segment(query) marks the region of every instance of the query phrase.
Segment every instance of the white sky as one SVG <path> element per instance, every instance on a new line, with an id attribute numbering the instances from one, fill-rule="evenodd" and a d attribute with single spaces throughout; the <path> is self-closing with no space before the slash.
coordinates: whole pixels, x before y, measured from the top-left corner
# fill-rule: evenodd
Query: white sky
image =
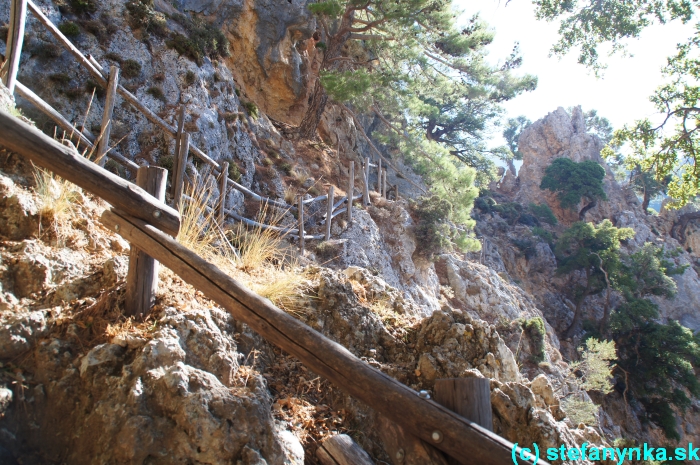
<path id="1" fill-rule="evenodd" d="M 574 50 L 562 59 L 549 56 L 549 51 L 558 38 L 558 23 L 548 23 L 534 19 L 534 9 L 530 0 L 511 0 L 507 6 L 505 0 L 455 0 L 456 6 L 465 12 L 467 17 L 480 10 L 482 20 L 486 21 L 496 32 L 495 41 L 488 47 L 493 61 L 502 60 L 509 55 L 515 42 L 519 42 L 523 63 L 520 70 L 538 76 L 539 82 L 536 90 L 522 95 L 504 105 L 510 118 L 523 114 L 533 121 L 541 118 L 558 107 L 581 105 L 584 110 L 597 109 L 599 115 L 607 117 L 616 128 L 646 116 L 652 116 L 655 112 L 649 98 L 655 88 L 662 82 L 661 69 L 666 63 L 666 58 L 674 53 L 676 43 L 687 41 L 693 32 L 693 25 L 676 22 L 646 28 L 639 39 L 628 41 L 629 58 L 618 55 L 602 58 L 609 65 L 602 78 L 596 78 L 592 72 L 576 62 L 578 54 Z"/>

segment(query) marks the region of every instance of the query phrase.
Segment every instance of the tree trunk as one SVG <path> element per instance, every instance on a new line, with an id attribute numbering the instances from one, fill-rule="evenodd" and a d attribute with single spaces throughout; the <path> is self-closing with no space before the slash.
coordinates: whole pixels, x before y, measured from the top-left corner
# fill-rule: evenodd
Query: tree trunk
<path id="1" fill-rule="evenodd" d="M 322 63 L 320 67 L 319 76 L 315 83 L 312 97 L 308 108 L 298 128 L 299 135 L 304 138 L 311 139 L 315 138 L 316 134 L 316 130 L 323 114 L 328 100 L 328 96 L 320 81 L 320 72 L 337 69 L 341 61 L 337 60 L 342 54 L 342 50 L 345 44 L 349 39 L 351 35 L 350 29 L 354 18 L 354 12 L 344 14 L 337 33 L 328 37 L 328 41 L 327 46 Z"/>
<path id="2" fill-rule="evenodd" d="M 572 338 L 579 325 L 581 316 L 581 311 L 582 305 L 585 299 L 590 291 L 590 270 L 586 268 L 586 278 L 587 282 L 586 287 L 583 293 L 579 299 L 577 299 L 575 309 L 574 318 L 571 324 L 565 331 L 563 335 L 565 340 L 566 339 Z"/>
<path id="3" fill-rule="evenodd" d="M 650 200 L 651 200 L 649 190 L 645 189 L 643 199 L 642 208 L 645 214 L 649 214 L 647 210 L 649 206 Z"/>
<path id="4" fill-rule="evenodd" d="M 592 202 L 591 202 L 582 209 L 579 213 L 579 221 L 583 221 L 587 212 L 588 211 L 593 208 L 597 205 L 597 200 L 595 199 L 594 198 Z"/>

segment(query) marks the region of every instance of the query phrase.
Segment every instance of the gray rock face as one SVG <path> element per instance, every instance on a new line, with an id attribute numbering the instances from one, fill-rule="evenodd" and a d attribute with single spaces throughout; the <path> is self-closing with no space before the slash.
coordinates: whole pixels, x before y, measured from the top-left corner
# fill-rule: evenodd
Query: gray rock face
<path id="1" fill-rule="evenodd" d="M 517 196 L 522 204 L 530 202 L 541 203 L 545 201 L 555 213 L 559 219 L 569 222 L 578 220 L 577 212 L 561 209 L 554 193 L 547 190 L 543 191 L 539 187 L 547 167 L 557 158 L 568 158 L 576 162 L 591 160 L 598 162 L 606 169 L 606 176 L 604 180 L 604 188 L 608 197 L 606 202 L 601 201 L 587 213 L 587 221 L 598 221 L 612 216 L 626 207 L 627 203 L 623 192 L 614 179 L 612 172 L 601 157 L 600 152 L 604 146 L 601 140 L 595 135 L 586 133 L 585 123 L 580 107 L 575 107 L 571 116 L 560 106 L 556 111 L 537 121 L 524 131 L 519 140 L 519 149 L 523 155 L 523 164 L 518 174 L 519 189 Z"/>

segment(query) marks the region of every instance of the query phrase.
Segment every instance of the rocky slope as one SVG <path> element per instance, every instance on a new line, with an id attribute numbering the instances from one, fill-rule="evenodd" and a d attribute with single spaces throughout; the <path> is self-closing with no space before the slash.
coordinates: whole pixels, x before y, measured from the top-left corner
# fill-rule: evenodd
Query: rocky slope
<path id="1" fill-rule="evenodd" d="M 389 462 L 379 437 L 376 415 L 237 322 L 168 271 L 162 273 L 157 306 L 147 322 L 126 321 L 121 314 L 128 245 L 99 226 L 98 215 L 105 206 L 85 193 L 77 193 L 81 207 L 60 232 L 44 215 L 32 168 L 14 154 L 3 152 L 0 158 L 0 457 L 3 463 L 229 463 L 254 464 L 313 463 L 317 441 L 335 432 L 350 432 L 376 461 Z M 483 252 L 468 255 L 448 254 L 429 262 L 419 256 L 408 202 L 373 198 L 373 206 L 356 210 L 354 223 L 335 222 L 332 242 L 317 247 L 302 259 L 309 284 L 295 316 L 413 389 L 430 389 L 439 377 L 485 376 L 491 380 L 495 432 L 514 442 L 551 447 L 589 443 L 603 446 L 621 438 L 664 445 L 659 428 L 638 422 L 617 392 L 595 400 L 599 406 L 594 427 L 574 423 L 561 402 L 573 389 L 568 361 L 577 359 L 576 341 L 560 341 L 556 334 L 569 326 L 573 313 L 566 292 L 573 282 L 555 274 L 556 261 L 548 243 L 533 234 L 530 225 L 511 224 L 497 214 L 474 211 Z M 318 130 L 322 141 L 297 141 L 288 130 L 301 117 L 317 58 L 313 36 L 315 25 L 301 1 L 277 2 L 262 0 L 156 3 L 152 11 L 172 31 L 186 32 L 175 18 L 181 13 L 198 15 L 223 30 L 231 42 L 231 56 L 213 60 L 204 56 L 200 64 L 168 47 L 167 37 L 134 26 L 122 0 L 102 1 L 88 18 L 77 14 L 64 3 L 38 2 L 54 22 L 76 21 L 81 31 L 74 42 L 105 66 L 135 60 L 140 70 L 123 81 L 143 102 L 173 124 L 180 104 L 188 107 L 187 128 L 214 159 L 231 161 L 241 174 L 241 183 L 262 194 L 282 199 L 289 190 L 309 197 L 326 182 L 346 187 L 348 162 L 372 155 L 351 119 L 337 107 L 329 107 Z M 509 171 L 496 192 L 504 202 L 547 202 L 565 226 L 576 219 L 560 209 L 554 196 L 538 188 L 544 168 L 556 157 L 600 161 L 600 140 L 586 132 L 580 109 L 569 115 L 561 108 L 535 123 L 520 139 L 525 162 L 517 177 Z M 19 78 L 70 119 L 94 131 L 101 118 L 101 99 L 97 96 L 88 114 L 87 76 L 66 53 L 49 55 L 53 40 L 31 19 Z M 608 199 L 586 213 L 589 221 L 611 218 L 617 226 L 632 226 L 638 234 L 624 246 L 631 252 L 647 241 L 684 248 L 676 263 L 695 265 L 700 248 L 694 225 L 689 225 L 682 244 L 669 235 L 678 213 L 664 212 L 658 217 L 644 215 L 635 196 L 617 185 L 609 170 L 604 182 Z M 116 106 L 114 137 L 121 152 L 135 161 L 168 165 L 174 142 L 123 105 Z M 700 331 L 700 281 L 693 266 L 676 278 L 680 292 L 674 300 L 658 300 L 664 317 Z M 700 406 L 696 401 L 687 412 L 677 412 L 683 444 L 699 442 Z M 258 210 L 237 192 L 230 192 L 227 205 L 251 217 Z M 49 129 L 49 123 L 19 98 L 18 106 L 41 127 Z M 588 317 L 601 317 L 602 303 L 594 298 L 584 308 Z M 406 198 L 418 195 L 411 185 L 389 173 Z M 377 123 L 370 118 L 361 118 L 368 133 Z M 524 329 L 541 320 L 543 333 Z M 1 4 L 0 21 L 8 17 L 8 4 Z M 319 220 L 312 215 L 306 227 L 313 231 Z M 515 244 L 524 239 L 531 243 L 525 251 Z M 202 167 L 190 164 L 190 175 Z M 295 221 L 289 213 L 280 222 Z"/>

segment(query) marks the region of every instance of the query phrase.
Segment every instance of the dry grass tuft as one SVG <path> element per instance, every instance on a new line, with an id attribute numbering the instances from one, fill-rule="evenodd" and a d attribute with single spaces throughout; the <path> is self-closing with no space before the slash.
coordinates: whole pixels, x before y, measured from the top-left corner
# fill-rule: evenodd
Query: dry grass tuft
<path id="1" fill-rule="evenodd" d="M 213 184 L 200 181 L 185 189 L 185 193 L 191 200 L 185 201 L 180 205 L 181 225 L 178 241 L 254 291 L 290 313 L 301 313 L 307 298 L 307 291 L 310 287 L 310 281 L 308 277 L 285 247 L 284 236 L 277 232 L 255 227 L 250 227 L 240 224 L 224 232 L 217 223 L 213 208 L 209 206 L 214 204 Z M 258 214 L 258 223 L 274 224 L 283 216 L 284 212 L 272 212 L 264 204 Z"/>

